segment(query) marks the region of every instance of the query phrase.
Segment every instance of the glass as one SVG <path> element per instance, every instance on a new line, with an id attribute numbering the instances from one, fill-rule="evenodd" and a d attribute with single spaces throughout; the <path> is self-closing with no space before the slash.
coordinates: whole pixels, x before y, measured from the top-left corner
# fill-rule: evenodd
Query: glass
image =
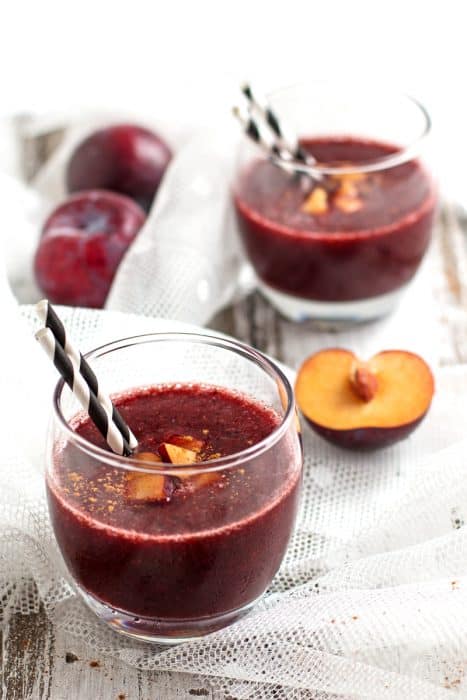
<path id="1" fill-rule="evenodd" d="M 269 161 L 261 149 L 244 136 L 241 143 L 233 194 L 239 231 L 248 257 L 256 272 L 261 290 L 284 316 L 297 321 L 312 319 L 333 326 L 343 323 L 364 321 L 385 315 L 393 309 L 416 272 L 429 245 L 437 201 L 437 193 L 432 177 L 419 158 L 426 153 L 431 124 L 426 108 L 412 98 L 372 86 L 312 83 L 296 85 L 268 95 L 268 102 L 284 124 L 290 127 L 318 163 L 308 168 L 294 161 L 286 170 L 277 166 L 277 157 Z M 324 190 L 313 199 L 315 189 Z"/>
<path id="2" fill-rule="evenodd" d="M 232 340 L 193 334 L 171 333 L 146 335 L 119 340 L 87 354 L 103 386 L 115 397 L 129 396 L 134 388 L 162 385 L 190 391 L 208 386 L 221 387 L 228 397 L 247 397 L 247 416 L 266 413 L 274 418 L 272 433 L 241 450 L 189 466 L 151 463 L 120 457 L 91 442 L 73 429 L 84 418 L 70 390 L 60 380 L 54 393 L 54 413 L 48 439 L 46 480 L 49 508 L 54 533 L 71 579 L 83 599 L 99 618 L 118 631 L 148 641 L 175 643 L 219 629 L 244 615 L 265 592 L 280 565 L 293 528 L 301 486 L 302 452 L 292 388 L 284 374 L 273 362 L 254 349 Z M 145 503 L 128 501 L 125 489 L 134 476 L 163 475 L 176 488 L 171 502 Z M 234 404 L 228 406 L 226 433 L 240 434 L 247 429 Z M 196 394 L 174 414 L 174 420 L 182 425 L 194 417 Z M 152 412 L 128 422 L 142 441 L 140 420 L 153 416 Z M 203 415 L 207 433 L 215 416 Z M 193 487 L 203 481 L 202 488 Z"/>

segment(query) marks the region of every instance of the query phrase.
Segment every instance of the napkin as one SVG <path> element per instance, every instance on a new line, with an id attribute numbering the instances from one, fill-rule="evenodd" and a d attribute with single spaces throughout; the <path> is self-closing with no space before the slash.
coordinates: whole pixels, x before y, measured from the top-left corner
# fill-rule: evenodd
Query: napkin
<path id="1" fill-rule="evenodd" d="M 403 698 L 440 698 L 463 682 L 459 674 L 467 655 L 467 536 L 464 524 L 467 518 L 467 445 L 462 417 L 466 415 L 467 371 L 464 365 L 438 371 L 437 396 L 427 418 L 410 440 L 380 452 L 353 454 L 330 446 L 305 427 L 304 440 L 305 455 L 303 496 L 298 522 L 284 562 L 266 597 L 247 618 L 202 640 L 167 649 L 116 636 L 93 617 L 71 588 L 53 540 L 43 489 L 44 446 L 55 371 L 30 338 L 37 324 L 32 307 L 17 308 L 10 294 L 11 351 L 1 364 L 1 385 L 9 406 L 2 417 L 4 446 L 0 458 L 0 593 L 7 601 L 8 612 L 34 612 L 42 602 L 50 618 L 62 633 L 84 641 L 97 652 L 110 655 L 142 669 L 166 669 L 200 676 L 223 696 L 266 699 L 354 697 Z M 61 308 L 60 312 L 75 341 L 84 349 L 111 340 L 124 331 L 129 334 L 193 328 L 182 323 L 113 312 Z"/>
<path id="2" fill-rule="evenodd" d="M 215 127 L 173 127 L 172 122 L 142 122 L 168 140 L 175 154 L 168 168 L 146 222 L 120 264 L 105 305 L 108 309 L 204 324 L 231 299 L 251 288 L 251 277 L 235 234 L 230 191 L 233 178 L 238 135 L 237 126 L 224 118 L 218 120 Z M 32 302 L 41 297 L 33 276 L 33 258 L 42 223 L 48 213 L 66 197 L 65 178 L 66 165 L 75 146 L 93 130 L 102 126 L 127 120 L 129 115 L 91 114 L 74 121 L 65 132 L 63 141 L 29 186 L 9 173 L 2 172 L 2 163 L 0 158 L 0 192 L 6 203 L 3 216 L 7 223 L 5 239 L 7 266 L 10 282 L 20 302 Z M 41 130 L 41 122 L 33 123 L 29 125 L 28 138 Z M 12 236 L 13 230 L 21 233 Z"/>
<path id="3" fill-rule="evenodd" d="M 33 250 L 39 217 L 61 197 L 63 165 L 81 126 L 68 138 L 30 189 L 7 174 L 9 227 L 19 239 L 0 249 L 8 258 L 0 263 L 0 297 L 5 331 L 0 350 L 2 449 L 0 453 L 0 596 L 4 602 L 6 619 L 12 612 L 30 613 L 43 606 L 56 628 L 72 639 L 81 639 L 97 652 L 110 655 L 136 667 L 194 674 L 210 684 L 218 697 L 266 700 L 357 698 L 432 700 L 466 692 L 467 626 L 467 446 L 464 421 L 467 414 L 467 367 L 439 367 L 443 355 L 442 318 L 453 311 L 445 305 L 435 306 L 431 294 L 433 271 L 440 265 L 436 247 L 415 292 L 390 320 L 332 336 L 309 333 L 310 350 L 331 343 L 366 350 L 393 336 L 426 349 L 436 368 L 437 393 L 429 415 L 409 440 L 376 453 L 349 453 L 327 444 L 304 426 L 305 456 L 303 494 L 297 525 L 284 562 L 264 599 L 247 618 L 204 639 L 167 649 L 119 637 L 98 622 L 80 601 L 69 582 L 55 544 L 47 512 L 43 481 L 45 437 L 56 373 L 31 339 L 37 324 L 31 306 L 18 306 L 4 272 L 6 266 L 17 297 L 35 299 L 20 256 Z M 85 350 L 124 335 L 194 328 L 183 322 L 205 323 L 218 308 L 242 289 L 242 257 L 230 233 L 228 187 L 234 163 L 225 154 L 225 137 L 201 131 L 181 137 L 179 153 L 170 167 L 150 218 L 120 266 L 105 310 L 59 309 L 76 344 Z M 457 327 L 465 327 L 465 313 L 457 312 Z"/>

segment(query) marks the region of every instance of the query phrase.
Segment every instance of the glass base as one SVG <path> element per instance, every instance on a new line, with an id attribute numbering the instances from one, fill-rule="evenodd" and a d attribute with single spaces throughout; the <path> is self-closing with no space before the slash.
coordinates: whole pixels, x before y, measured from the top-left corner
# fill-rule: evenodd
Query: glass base
<path id="1" fill-rule="evenodd" d="M 104 604 L 81 588 L 77 587 L 79 593 L 86 604 L 101 621 L 105 623 L 117 633 L 146 642 L 172 645 L 193 640 L 223 628 L 235 622 L 248 613 L 255 604 L 260 600 L 261 596 L 239 609 L 218 615 L 199 618 L 181 619 L 158 619 L 133 616 Z"/>
<path id="2" fill-rule="evenodd" d="M 283 316 L 290 320 L 297 322 L 314 321 L 318 327 L 324 330 L 338 328 L 377 319 L 389 314 L 398 304 L 406 289 L 407 285 L 387 294 L 378 296 L 368 300 L 329 302 L 314 301 L 293 296 L 277 290 L 258 280 L 259 289 L 263 294 Z"/>

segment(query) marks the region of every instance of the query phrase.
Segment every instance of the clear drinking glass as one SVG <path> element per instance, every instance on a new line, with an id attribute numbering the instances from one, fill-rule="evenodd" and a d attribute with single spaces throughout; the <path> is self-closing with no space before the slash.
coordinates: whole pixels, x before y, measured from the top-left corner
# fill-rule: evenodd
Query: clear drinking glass
<path id="1" fill-rule="evenodd" d="M 426 156 L 431 125 L 429 116 L 424 106 L 410 97 L 374 86 L 344 85 L 323 82 L 297 85 L 270 93 L 267 100 L 284 125 L 288 126 L 318 163 L 307 167 L 293 160 L 284 171 L 276 157 L 269 159 L 259 147 L 244 136 L 241 144 L 233 193 L 239 231 L 247 254 L 256 272 L 261 289 L 282 314 L 295 321 L 313 319 L 335 325 L 369 320 L 386 314 L 392 310 L 417 270 L 429 245 L 437 201 L 436 185 L 421 159 Z"/>
<path id="2" fill-rule="evenodd" d="M 240 343 L 216 337 L 182 333 L 145 335 L 119 340 L 92 351 L 87 356 L 101 382 L 116 400 L 131 396 L 133 389 L 157 385 L 186 390 L 189 400 L 173 406 L 173 425 L 176 432 L 186 425 L 185 434 L 198 419 L 197 391 L 213 385 L 232 400 L 221 416 L 206 411 L 202 418 L 206 433 L 224 419 L 226 438 L 255 428 L 257 417 L 267 415 L 274 429 L 255 444 L 246 444 L 241 450 L 192 465 L 155 464 L 117 456 L 75 431 L 85 418 L 67 386 L 60 380 L 54 393 L 54 411 L 48 440 L 46 482 L 50 514 L 56 539 L 71 579 L 81 596 L 98 617 L 118 631 L 145 640 L 172 643 L 212 632 L 238 619 L 262 596 L 280 566 L 293 528 L 301 484 L 302 452 L 292 388 L 280 368 L 259 352 Z M 162 476 L 172 490 L 171 500 L 158 503 L 128 501 L 128 483 L 135 478 Z M 158 425 L 154 405 L 141 405 L 140 414 L 124 414 L 141 443 L 142 423 Z"/>

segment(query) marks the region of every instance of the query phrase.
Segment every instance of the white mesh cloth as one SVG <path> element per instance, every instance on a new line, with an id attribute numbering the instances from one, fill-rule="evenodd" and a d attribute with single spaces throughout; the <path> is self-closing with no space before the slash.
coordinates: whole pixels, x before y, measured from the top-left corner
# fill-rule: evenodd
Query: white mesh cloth
<path id="1" fill-rule="evenodd" d="M 230 204 L 230 187 L 234 173 L 234 157 L 239 130 L 231 117 L 225 124 L 225 114 L 213 120 L 217 128 L 174 129 L 173 122 L 145 123 L 163 136 L 173 146 L 174 156 L 168 168 L 146 222 L 120 264 L 106 303 L 108 309 L 204 324 L 239 290 L 250 284 L 250 275 L 242 257 L 237 237 L 232 235 L 233 219 Z M 64 173 L 71 153 L 78 142 L 94 129 L 102 125 L 134 119 L 131 115 L 105 115 L 84 117 L 66 131 L 63 142 L 43 167 L 29 188 L 17 179 L 2 172 L 2 145 L 0 140 L 0 191 L 4 200 L 4 231 L 21 229 L 21 235 L 5 235 L 7 268 L 9 279 L 20 301 L 30 303 L 41 297 L 33 281 L 32 262 L 42 223 L 47 213 L 66 197 Z M 40 124 L 30 129 L 40 131 Z"/>
<path id="2" fill-rule="evenodd" d="M 467 517 L 467 444 L 464 440 L 467 402 L 467 368 L 461 366 L 437 371 L 437 395 L 428 417 L 410 439 L 390 449 L 368 455 L 347 453 L 328 445 L 305 428 L 305 473 L 303 498 L 297 528 L 282 567 L 267 596 L 246 619 L 207 638 L 164 650 L 118 637 L 96 621 L 72 592 L 56 559 L 43 490 L 43 451 L 55 373 L 32 340 L 33 314 L 27 306 L 19 312 L 0 273 L 0 297 L 5 331 L 0 348 L 2 450 L 0 454 L 0 595 L 7 613 L 36 611 L 41 601 L 54 624 L 98 651 L 143 669 L 164 669 L 200 675 L 217 690 L 216 696 L 265 700 L 345 698 L 424 699 L 467 696 L 467 541 L 464 523 Z M 215 138 L 201 136 L 187 140 L 168 173 L 153 214 L 121 266 L 108 301 L 109 313 L 63 309 L 65 321 L 77 343 L 85 350 L 124 335 L 180 328 L 178 323 L 119 313 L 130 311 L 203 324 L 235 291 L 242 260 L 228 234 L 227 182 L 232 164 L 223 160 Z M 25 272 L 24 253 L 32 250 L 40 211 L 60 196 L 60 170 L 73 141 L 73 135 L 37 181 L 40 198 L 11 180 L 0 181 L 8 229 L 25 235 L 9 235 L 9 275 L 19 296 L 32 299 L 35 293 Z M 444 350 L 427 285 L 419 281 L 400 311 L 385 322 L 340 335 L 338 342 L 365 354 L 396 344 L 422 352 L 434 365 Z M 309 351 L 337 342 L 335 337 L 311 334 Z M 459 327 L 465 323 L 464 316 L 455 320 Z M 203 157 L 203 172 L 196 166 Z"/>
<path id="3" fill-rule="evenodd" d="M 467 390 L 467 372 L 462 366 L 437 372 L 437 397 L 427 418 L 410 440 L 380 453 L 355 455 L 333 448 L 306 429 L 304 495 L 297 528 L 282 567 L 264 601 L 244 620 L 205 639 L 164 650 L 118 637 L 92 618 L 66 582 L 57 563 L 44 497 L 42 456 L 54 371 L 32 340 L 33 312 L 24 306 L 21 321 L 12 301 L 4 298 L 11 343 L 3 347 L 0 366 L 3 397 L 9 397 L 3 417 L 3 447 L 0 459 L 0 596 L 6 600 L 7 612 L 37 610 L 41 599 L 54 624 L 104 654 L 110 654 L 142 669 L 166 669 L 204 676 L 220 693 L 239 698 L 441 698 L 466 689 L 463 675 L 467 657 L 467 537 L 463 522 L 467 517 L 467 442 L 463 442 Z M 125 334 L 183 328 L 177 323 L 115 313 L 63 309 L 65 322 L 84 349 Z"/>

